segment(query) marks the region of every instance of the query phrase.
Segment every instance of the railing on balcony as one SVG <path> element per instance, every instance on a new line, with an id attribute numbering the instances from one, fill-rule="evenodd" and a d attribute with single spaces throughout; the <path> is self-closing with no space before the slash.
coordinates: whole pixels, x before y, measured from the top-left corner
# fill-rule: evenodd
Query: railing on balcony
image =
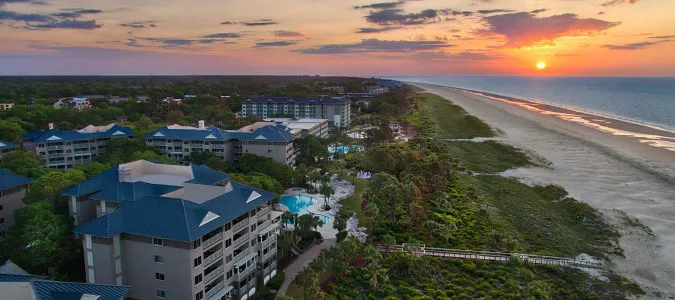
<path id="1" fill-rule="evenodd" d="M 270 205 L 268 205 L 268 206 L 260 210 L 257 214 L 259 217 L 259 218 L 266 217 L 268 213 L 272 210 L 272 206 Z"/>
<path id="2" fill-rule="evenodd" d="M 239 253 L 235 255 L 234 254 L 233 261 L 236 262 L 237 262 L 242 258 L 247 255 L 250 251 L 246 250 L 244 250 Z"/>
<path id="3" fill-rule="evenodd" d="M 205 249 L 209 247 L 222 240 L 223 238 L 223 237 L 222 233 L 219 233 L 214 236 L 208 239 L 203 241 L 202 244 L 203 248 Z"/>
<path id="4" fill-rule="evenodd" d="M 204 258 L 205 264 L 205 266 L 207 266 L 214 262 L 223 257 L 223 249 L 219 249 L 207 257 Z"/>
<path id="5" fill-rule="evenodd" d="M 219 292 L 223 289 L 225 288 L 224 281 L 221 281 L 221 282 L 217 284 L 208 291 L 205 294 L 205 298 L 208 300 L 210 300 L 212 296 L 216 295 Z M 219 297 L 218 299 L 220 299 Z"/>
<path id="6" fill-rule="evenodd" d="M 234 231 L 236 231 L 242 228 L 243 228 L 249 224 L 249 219 L 247 218 L 237 223 L 232 225 L 233 232 Z"/>
<path id="7" fill-rule="evenodd" d="M 267 219 L 269 220 L 259 220 L 257 224 L 257 228 L 260 230 L 261 230 L 272 224 L 272 219 Z"/>
<path id="8" fill-rule="evenodd" d="M 243 244 L 247 241 L 249 240 L 249 234 L 247 233 L 234 240 L 233 241 L 233 245 L 235 248 Z"/>
<path id="9" fill-rule="evenodd" d="M 235 279 L 236 281 L 240 281 L 248 276 L 256 269 L 255 265 L 247 267 L 244 271 L 243 271 L 237 274 L 235 274 Z"/>
<path id="10" fill-rule="evenodd" d="M 276 239 L 271 237 L 268 237 L 266 240 L 258 242 L 258 249 L 262 249 L 270 245 Z"/>
<path id="11" fill-rule="evenodd" d="M 212 280 L 221 275 L 224 273 L 224 266 L 222 265 L 207 274 L 205 274 L 205 282 L 208 283 Z"/>
<path id="12" fill-rule="evenodd" d="M 270 258 L 277 252 L 276 249 L 275 250 L 269 251 L 268 252 L 268 253 L 262 255 L 262 260 L 263 262 L 269 259 Z"/>

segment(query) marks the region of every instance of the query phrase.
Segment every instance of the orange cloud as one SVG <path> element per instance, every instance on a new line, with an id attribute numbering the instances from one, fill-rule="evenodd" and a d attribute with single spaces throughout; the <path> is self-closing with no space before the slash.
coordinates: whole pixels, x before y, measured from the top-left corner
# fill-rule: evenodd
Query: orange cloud
<path id="1" fill-rule="evenodd" d="M 621 22 L 610 22 L 593 18 L 583 19 L 579 18 L 574 14 L 565 14 L 539 18 L 534 14 L 527 12 L 521 12 L 506 14 L 489 16 L 483 18 L 490 28 L 479 33 L 500 35 L 506 38 L 507 42 L 504 46 L 509 47 L 520 47 L 538 44 L 547 43 L 557 38 L 565 36 L 584 36 L 593 34 L 619 25 Z"/>

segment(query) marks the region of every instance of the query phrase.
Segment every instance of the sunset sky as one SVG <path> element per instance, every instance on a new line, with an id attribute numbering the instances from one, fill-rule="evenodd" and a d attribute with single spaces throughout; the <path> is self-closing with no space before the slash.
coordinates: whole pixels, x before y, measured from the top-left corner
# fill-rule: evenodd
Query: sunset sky
<path id="1" fill-rule="evenodd" d="M 375 75 L 531 75 L 572 76 L 675 76 L 675 0 L 405 0 L 396 2 L 353 0 L 73 0 L 0 0 L 0 75 L 83 74 L 311 74 L 368 76 Z M 538 71 L 536 64 L 545 61 L 546 68 Z"/>

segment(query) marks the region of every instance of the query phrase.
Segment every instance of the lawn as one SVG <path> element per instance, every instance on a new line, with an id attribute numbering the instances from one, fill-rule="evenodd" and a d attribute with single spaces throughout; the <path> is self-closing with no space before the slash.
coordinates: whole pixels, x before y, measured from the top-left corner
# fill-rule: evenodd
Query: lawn
<path id="1" fill-rule="evenodd" d="M 352 197 L 345 199 L 339 202 L 345 207 L 355 212 L 360 223 L 363 224 L 366 220 L 365 215 L 362 209 L 361 205 L 363 201 L 362 196 L 366 186 L 368 180 L 356 178 L 355 181 L 356 189 L 355 193 Z M 346 180 L 351 181 L 351 178 Z"/>

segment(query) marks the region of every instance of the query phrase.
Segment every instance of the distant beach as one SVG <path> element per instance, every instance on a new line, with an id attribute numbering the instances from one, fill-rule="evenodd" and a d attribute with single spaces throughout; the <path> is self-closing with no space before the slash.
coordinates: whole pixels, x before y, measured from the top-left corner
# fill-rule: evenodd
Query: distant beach
<path id="1" fill-rule="evenodd" d="M 561 185 L 576 199 L 591 204 L 605 214 L 609 221 L 622 230 L 620 245 L 624 250 L 626 258 L 618 257 L 613 258 L 611 268 L 632 278 L 644 286 L 675 294 L 675 132 L 654 126 L 554 105 L 541 103 L 477 91 L 430 84 L 407 82 L 450 100 L 503 133 L 504 142 L 534 153 L 551 162 L 551 168 L 524 168 L 506 171 L 502 175 L 519 178 L 525 182 L 538 183 L 551 183 Z M 646 225 L 648 229 L 635 225 L 640 223 Z"/>

